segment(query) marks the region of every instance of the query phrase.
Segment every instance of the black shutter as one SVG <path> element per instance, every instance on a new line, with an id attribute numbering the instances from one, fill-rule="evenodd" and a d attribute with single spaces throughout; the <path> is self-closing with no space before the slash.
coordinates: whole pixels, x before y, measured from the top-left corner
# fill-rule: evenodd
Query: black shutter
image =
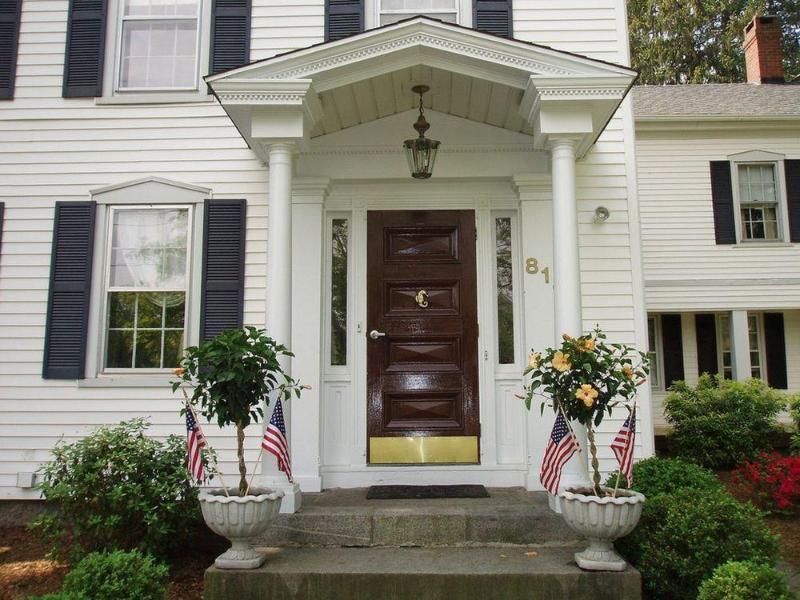
<path id="1" fill-rule="evenodd" d="M 674 382 L 684 380 L 684 370 L 682 337 L 681 314 L 661 314 L 661 332 L 663 352 L 664 376 L 665 388 L 669 388 Z"/>
<path id="2" fill-rule="evenodd" d="M 0 0 L 0 99 L 13 99 L 17 56 L 19 31 L 22 0 Z"/>
<path id="3" fill-rule="evenodd" d="M 790 238 L 791 242 L 800 242 L 800 160 L 784 160 L 785 171 L 787 200 L 790 230 Z"/>
<path id="4" fill-rule="evenodd" d="M 735 244 L 736 240 L 731 173 L 731 164 L 727 161 L 712 161 L 710 165 L 712 196 L 716 244 Z"/>
<path id="5" fill-rule="evenodd" d="M 205 204 L 204 227 L 203 274 L 201 302 L 201 340 L 206 340 L 214 337 L 223 331 L 243 327 L 244 271 L 246 200 L 207 200 Z"/>
<path id="6" fill-rule="evenodd" d="M 713 314 L 695 314 L 695 320 L 697 355 L 698 373 L 702 375 L 704 373 L 712 375 L 717 375 L 719 371 L 718 364 L 716 326 L 716 316 Z"/>
<path id="7" fill-rule="evenodd" d="M 250 61 L 251 0 L 214 0 L 212 8 L 212 16 L 210 46 L 210 57 L 209 74 L 214 74 L 246 64 Z"/>
<path id="8" fill-rule="evenodd" d="M 476 30 L 508 38 L 513 37 L 513 21 L 512 0 L 474 0 L 473 25 Z"/>
<path id="9" fill-rule="evenodd" d="M 56 202 L 51 260 L 50 282 L 43 364 L 43 379 L 80 379 L 84 377 L 87 328 L 90 300 L 95 221 L 95 202 Z"/>
<path id="10" fill-rule="evenodd" d="M 325 25 L 325 37 L 326 41 L 332 41 L 344 38 L 364 31 L 364 0 L 326 0 Z"/>
<path id="11" fill-rule="evenodd" d="M 767 382 L 770 386 L 777 389 L 787 389 L 787 367 L 784 326 L 784 313 L 765 313 L 763 317 L 765 334 L 766 352 Z"/>
<path id="12" fill-rule="evenodd" d="M 63 97 L 97 97 L 102 95 L 102 89 L 105 43 L 107 0 L 70 0 L 67 32 L 65 61 L 63 79 Z"/>

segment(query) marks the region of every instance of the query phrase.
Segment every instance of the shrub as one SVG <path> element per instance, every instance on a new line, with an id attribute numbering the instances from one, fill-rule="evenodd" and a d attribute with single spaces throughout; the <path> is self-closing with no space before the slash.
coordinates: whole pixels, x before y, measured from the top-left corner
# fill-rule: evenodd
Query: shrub
<path id="1" fill-rule="evenodd" d="M 778 453 L 760 454 L 754 461 L 748 461 L 735 472 L 735 481 L 746 488 L 759 506 L 769 511 L 790 514 L 800 510 L 800 456 L 784 456 Z"/>
<path id="2" fill-rule="evenodd" d="M 72 444 L 59 442 L 53 450 L 54 460 L 43 468 L 42 494 L 56 510 L 38 518 L 31 526 L 50 539 L 55 554 L 70 549 L 68 558 L 75 560 L 90 551 L 137 548 L 155 554 L 167 552 L 196 530 L 200 522 L 197 491 L 188 484 L 185 463 L 185 441 L 179 436 L 170 436 L 164 443 L 144 436 L 148 423 L 142 419 L 134 419 L 109 427 L 101 427 L 85 438 Z"/>
<path id="3" fill-rule="evenodd" d="M 158 563 L 153 557 L 136 552 L 115 551 L 110 553 L 97 552 L 89 554 L 84 558 L 65 576 L 63 592 L 75 594 L 94 600 L 166 600 L 168 587 L 168 567 Z"/>
<path id="4" fill-rule="evenodd" d="M 739 503 L 721 489 L 700 491 L 684 489 L 671 494 L 660 494 L 648 499 L 644 506 L 641 521 L 633 533 L 617 543 L 617 547 L 628 560 L 641 571 L 645 596 L 670 600 L 694 599 L 701 582 L 710 576 L 716 567 L 730 560 L 753 560 L 773 565 L 778 555 L 777 540 L 763 522 L 759 511 L 750 504 Z"/>
<path id="5" fill-rule="evenodd" d="M 40 596 L 28 597 L 27 600 L 91 600 L 84 596 L 72 593 L 61 591 Z"/>
<path id="6" fill-rule="evenodd" d="M 790 593 L 784 577 L 779 571 L 767 565 L 755 563 L 751 561 L 731 561 L 722 565 L 715 570 L 711 578 L 703 582 L 699 590 L 698 600 L 761 600 L 767 598 L 771 600 L 791 600 L 794 596 Z"/>
<path id="7" fill-rule="evenodd" d="M 682 382 L 676 383 L 664 402 L 666 418 L 673 430 L 670 436 L 678 456 L 710 468 L 732 467 L 754 457 L 758 452 L 771 447 L 771 439 L 776 427 L 776 417 L 785 405 L 785 398 L 760 380 L 753 379 L 742 382 L 725 380 L 703 375 L 694 389 Z"/>
<path id="8" fill-rule="evenodd" d="M 713 472 L 690 462 L 675 458 L 667 458 L 651 457 L 633 465 L 633 484 L 630 488 L 643 494 L 648 498 L 665 493 L 671 493 L 683 489 L 690 489 L 700 491 L 722 489 L 722 485 Z M 605 484 L 610 487 L 615 487 L 617 473 L 613 472 Z M 620 487 L 625 484 L 625 480 L 621 479 Z"/>
<path id="9" fill-rule="evenodd" d="M 794 432 L 791 437 L 791 449 L 794 455 L 800 455 L 800 395 L 796 395 L 790 401 L 790 414 L 794 423 Z"/>

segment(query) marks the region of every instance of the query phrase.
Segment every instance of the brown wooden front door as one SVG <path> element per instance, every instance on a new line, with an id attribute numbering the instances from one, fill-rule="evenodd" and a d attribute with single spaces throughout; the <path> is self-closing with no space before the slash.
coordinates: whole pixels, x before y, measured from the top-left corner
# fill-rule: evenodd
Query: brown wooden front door
<path id="1" fill-rule="evenodd" d="M 478 405 L 478 343 L 476 273 L 476 231 L 474 211 L 370 211 L 368 217 L 367 332 L 368 459 L 370 463 L 478 463 L 479 410 Z"/>

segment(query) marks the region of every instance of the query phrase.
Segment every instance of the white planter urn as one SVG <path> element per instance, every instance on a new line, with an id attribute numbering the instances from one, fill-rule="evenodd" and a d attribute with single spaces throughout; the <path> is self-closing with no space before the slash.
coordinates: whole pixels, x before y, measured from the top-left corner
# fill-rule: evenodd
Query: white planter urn
<path id="1" fill-rule="evenodd" d="M 617 497 L 599 497 L 593 494 L 586 488 L 568 488 L 560 493 L 562 512 L 565 521 L 572 530 L 589 540 L 589 548 L 575 554 L 575 560 L 579 567 L 586 570 L 607 571 L 622 571 L 627 567 L 627 563 L 614 549 L 613 542 L 618 539 L 627 535 L 636 527 L 641 516 L 643 505 L 646 499 L 643 494 L 629 490 L 617 490 Z M 613 489 L 601 488 L 605 491 L 613 493 Z"/>
<path id="2" fill-rule="evenodd" d="M 209 492 L 202 492 L 199 497 L 203 517 L 209 528 L 216 533 L 228 539 L 231 543 L 231 548 L 215 559 L 215 566 L 222 569 L 254 569 L 259 567 L 265 562 L 265 556 L 256 551 L 249 541 L 265 531 L 279 512 L 284 491 L 253 488 L 253 494 L 242 497 L 234 495 L 226 496 L 223 490 L 216 490 Z"/>

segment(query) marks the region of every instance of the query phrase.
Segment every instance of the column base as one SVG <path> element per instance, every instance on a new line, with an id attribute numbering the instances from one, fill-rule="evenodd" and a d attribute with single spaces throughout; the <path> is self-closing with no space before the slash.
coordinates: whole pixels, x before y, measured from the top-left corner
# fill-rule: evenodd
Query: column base
<path id="1" fill-rule="evenodd" d="M 259 483 L 259 487 L 264 487 L 276 490 L 281 490 L 285 493 L 281 503 L 280 513 L 286 513 L 291 514 L 296 512 L 302 507 L 302 494 L 299 485 L 295 482 L 288 482 L 283 474 L 279 476 L 263 476 L 258 478 Z"/>

